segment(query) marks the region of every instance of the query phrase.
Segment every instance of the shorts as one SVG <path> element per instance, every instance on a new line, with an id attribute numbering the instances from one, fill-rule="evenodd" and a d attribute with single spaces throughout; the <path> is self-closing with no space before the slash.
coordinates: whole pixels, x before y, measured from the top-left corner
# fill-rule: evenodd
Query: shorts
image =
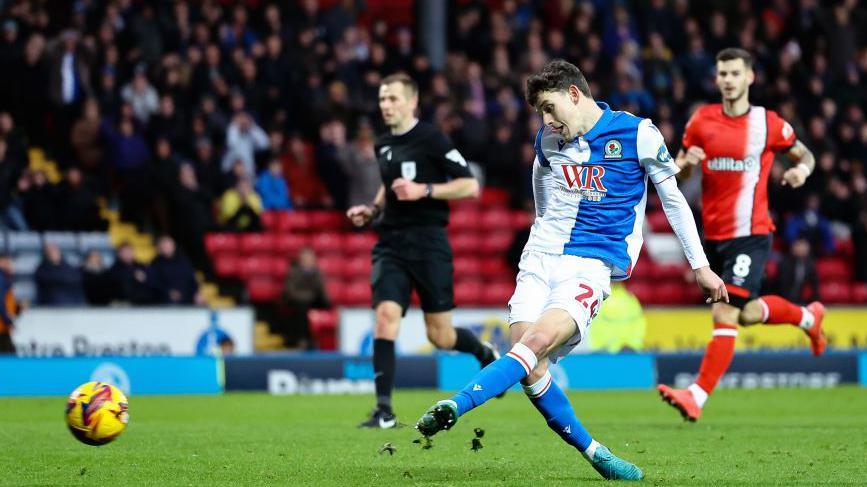
<path id="1" fill-rule="evenodd" d="M 591 322 L 610 293 L 611 266 L 597 259 L 587 258 L 569 255 L 549 254 L 535 251 L 524 251 L 520 260 L 515 292 L 509 302 L 509 325 L 519 322 L 536 322 L 548 309 L 561 309 L 567 311 L 576 322 L 576 332 L 564 344 L 549 355 L 549 360 L 554 363 L 567 354 L 586 337 Z"/>
<path id="2" fill-rule="evenodd" d="M 416 290 L 419 296 L 422 310 L 429 313 L 449 311 L 454 308 L 452 251 L 444 227 L 407 227 L 405 228 L 384 230 L 372 253 L 371 285 L 374 309 L 381 301 L 396 301 L 401 307 L 404 316 L 410 304 L 412 289 Z"/>
<path id="3" fill-rule="evenodd" d="M 705 241 L 705 251 L 712 270 L 717 273 L 726 284 L 730 299 L 729 304 L 738 308 L 743 308 L 749 301 L 758 297 L 760 292 L 765 266 L 771 249 L 772 235 L 754 235 L 727 240 L 711 241 Z"/>

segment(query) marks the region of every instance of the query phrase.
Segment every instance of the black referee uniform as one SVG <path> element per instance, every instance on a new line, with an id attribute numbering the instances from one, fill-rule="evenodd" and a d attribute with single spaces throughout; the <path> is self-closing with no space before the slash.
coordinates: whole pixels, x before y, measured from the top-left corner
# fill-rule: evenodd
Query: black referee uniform
<path id="1" fill-rule="evenodd" d="M 396 301 L 402 308 L 405 316 L 413 287 L 417 290 L 423 311 L 430 313 L 448 311 L 454 308 L 452 251 L 444 228 L 448 223 L 449 209 L 448 202 L 427 197 L 414 201 L 400 201 L 390 186 L 395 179 L 402 178 L 424 184 L 446 183 L 449 179 L 473 177 L 466 162 L 444 134 L 428 123 L 419 122 L 409 132 L 399 135 L 386 134 L 376 141 L 375 148 L 386 193 L 384 214 L 379 226 L 380 239 L 373 251 L 373 266 L 371 275 L 373 307 L 385 300 Z"/>

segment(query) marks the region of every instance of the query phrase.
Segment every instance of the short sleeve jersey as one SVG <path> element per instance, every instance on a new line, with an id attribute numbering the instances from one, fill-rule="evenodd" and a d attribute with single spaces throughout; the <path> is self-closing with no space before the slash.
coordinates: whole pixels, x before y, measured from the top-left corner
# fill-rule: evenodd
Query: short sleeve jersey
<path id="1" fill-rule="evenodd" d="M 701 162 L 702 172 L 702 218 L 705 238 L 709 240 L 725 240 L 753 235 L 763 235 L 771 232 L 775 229 L 768 210 L 768 180 L 774 158 L 774 153 L 788 150 L 795 144 L 796 138 L 792 127 L 775 112 L 758 106 L 752 106 L 746 114 L 734 118 L 726 115 L 721 104 L 711 104 L 699 108 L 688 122 L 682 139 L 684 151 L 695 145 L 705 150 L 706 158 Z"/>
<path id="2" fill-rule="evenodd" d="M 382 179 L 385 189 L 386 201 L 382 226 L 388 228 L 411 226 L 444 226 L 448 225 L 449 207 L 446 201 L 429 198 L 425 198 L 415 201 L 399 201 L 391 186 L 395 179 L 402 178 L 421 183 L 443 183 L 456 178 L 472 177 L 467 161 L 444 134 L 432 125 L 424 122 L 418 122 L 415 127 L 401 135 L 386 134 L 379 137 L 374 145 Z"/>

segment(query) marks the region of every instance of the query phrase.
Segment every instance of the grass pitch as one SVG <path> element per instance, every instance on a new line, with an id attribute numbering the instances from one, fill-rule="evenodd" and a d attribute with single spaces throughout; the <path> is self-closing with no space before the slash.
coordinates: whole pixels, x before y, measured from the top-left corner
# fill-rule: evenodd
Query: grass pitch
<path id="1" fill-rule="evenodd" d="M 523 394 L 512 392 L 463 417 L 453 430 L 435 436 L 432 449 L 422 450 L 411 427 L 385 431 L 358 430 L 356 425 L 370 409 L 372 398 L 365 396 L 302 396 L 274 397 L 263 394 L 232 394 L 208 397 L 130 397 L 130 425 L 120 439 L 104 447 L 90 447 L 76 442 L 63 423 L 64 398 L 0 399 L 0 436 L 4 450 L 0 458 L 0 485 L 422 485 L 571 485 L 603 481 L 583 459 L 551 432 Z M 722 390 L 713 397 L 700 423 L 687 424 L 652 391 L 570 393 L 579 415 L 595 437 L 617 453 L 643 467 L 650 485 L 865 485 L 867 477 L 867 389 L 849 387 L 830 390 Z M 411 425 L 428 405 L 446 395 L 433 390 L 397 393 L 394 404 L 400 420 Z M 484 428 L 483 449 L 475 453 L 470 450 L 474 427 Z M 397 448 L 393 455 L 377 452 L 388 441 Z"/>

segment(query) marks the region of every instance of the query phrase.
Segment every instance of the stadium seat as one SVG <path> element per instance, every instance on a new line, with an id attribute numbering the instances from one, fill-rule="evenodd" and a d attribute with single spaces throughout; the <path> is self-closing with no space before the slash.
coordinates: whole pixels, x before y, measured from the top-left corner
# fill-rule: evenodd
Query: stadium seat
<path id="1" fill-rule="evenodd" d="M 826 257 L 819 258 L 816 264 L 816 269 L 819 279 L 824 282 L 829 281 L 838 281 L 847 282 L 851 280 L 852 274 L 852 270 L 850 265 L 846 259 L 837 257 Z"/>
<path id="2" fill-rule="evenodd" d="M 302 248 L 310 245 L 310 240 L 307 235 L 291 233 L 281 233 L 274 236 L 274 253 L 283 257 L 293 257 L 297 255 L 298 251 Z"/>
<path id="3" fill-rule="evenodd" d="M 217 254 L 213 256 L 213 265 L 215 273 L 220 277 L 225 278 L 230 278 L 238 276 L 241 260 L 241 258 L 235 253 L 227 253 Z"/>
<path id="4" fill-rule="evenodd" d="M 450 216 L 449 229 L 451 231 L 460 232 L 458 231 L 479 230 L 479 221 L 480 217 L 479 212 L 473 210 L 459 209 L 452 212 Z"/>
<path id="5" fill-rule="evenodd" d="M 205 246 L 209 255 L 213 255 L 231 252 L 238 252 L 239 248 L 239 237 L 237 234 L 227 233 L 210 233 L 205 236 Z"/>
<path id="6" fill-rule="evenodd" d="M 852 284 L 851 289 L 851 294 L 850 298 L 853 303 L 863 304 L 867 304 L 867 283 L 856 282 Z"/>
<path id="7" fill-rule="evenodd" d="M 665 214 L 663 211 L 655 211 L 647 214 L 647 222 L 653 232 L 658 233 L 672 233 L 672 230 Z"/>
<path id="8" fill-rule="evenodd" d="M 366 256 L 360 255 L 347 259 L 345 262 L 344 275 L 350 278 L 363 278 L 361 277 L 369 278 L 372 267 L 371 257 L 368 255 Z"/>
<path id="9" fill-rule="evenodd" d="M 78 234 L 78 249 L 83 253 L 85 253 L 92 249 L 98 250 L 104 253 L 109 252 L 113 253 L 114 249 L 110 237 L 107 233 L 95 232 L 84 232 Z"/>
<path id="10" fill-rule="evenodd" d="M 269 274 L 273 277 L 280 280 L 282 283 L 289 271 L 290 267 L 290 260 L 281 256 L 271 256 L 269 259 Z"/>
<path id="11" fill-rule="evenodd" d="M 72 232 L 45 232 L 43 235 L 43 243 L 52 243 L 58 246 L 60 250 L 65 252 L 70 251 L 78 251 L 78 238 L 76 234 Z"/>
<path id="12" fill-rule="evenodd" d="M 14 256 L 12 264 L 13 270 L 13 274 L 17 276 L 29 276 L 35 273 L 35 271 L 42 259 L 41 254 L 29 252 L 27 253 L 21 253 Z"/>
<path id="13" fill-rule="evenodd" d="M 275 232 L 278 231 L 279 225 L 279 211 L 265 211 L 260 215 L 260 219 L 263 227 L 267 231 Z"/>
<path id="14" fill-rule="evenodd" d="M 850 303 L 851 293 L 850 286 L 848 283 L 840 282 L 823 282 L 820 286 L 820 295 L 823 302 L 833 304 Z"/>
<path id="15" fill-rule="evenodd" d="M 371 232 L 362 232 L 360 233 L 348 233 L 342 234 L 343 242 L 343 253 L 350 255 L 362 255 L 369 256 L 378 239 L 377 235 Z"/>
<path id="16" fill-rule="evenodd" d="M 35 282 L 31 279 L 27 279 L 19 280 L 15 280 L 13 284 L 13 293 L 18 301 L 22 303 L 35 303 L 37 296 L 37 290 Z"/>
<path id="17" fill-rule="evenodd" d="M 346 286 L 342 280 L 336 279 L 331 279 L 325 278 L 325 290 L 332 304 L 337 305 L 347 304 L 344 301 L 344 297 Z"/>
<path id="18" fill-rule="evenodd" d="M 366 305 L 370 305 L 371 301 L 371 287 L 369 281 L 362 279 L 356 279 L 346 286 L 343 296 L 343 303 L 350 305 L 356 305 L 361 306 Z"/>
<path id="19" fill-rule="evenodd" d="M 22 252 L 41 252 L 42 242 L 39 232 L 9 232 L 7 235 L 7 248 L 10 253 L 15 254 Z"/>
<path id="20" fill-rule="evenodd" d="M 513 231 L 523 230 L 528 228 L 532 225 L 535 215 L 524 211 L 512 211 L 511 214 L 511 227 Z"/>
<path id="21" fill-rule="evenodd" d="M 337 340 L 338 314 L 336 310 L 326 310 L 312 309 L 308 311 L 308 320 L 311 335 L 316 343 L 317 349 L 325 351 L 332 351 L 336 350 Z"/>
<path id="22" fill-rule="evenodd" d="M 505 307 L 514 292 L 515 284 L 512 280 L 495 280 L 486 282 L 483 286 L 480 304 L 491 306 Z"/>
<path id="23" fill-rule="evenodd" d="M 484 236 L 482 240 L 482 251 L 497 254 L 503 254 L 509 247 L 513 240 L 513 234 L 510 232 L 491 232 Z"/>
<path id="24" fill-rule="evenodd" d="M 324 275 L 328 278 L 336 278 L 343 277 L 346 273 L 346 260 L 340 255 L 326 255 L 318 258 L 318 265 L 321 272 Z"/>
<path id="25" fill-rule="evenodd" d="M 343 249 L 343 240 L 341 234 L 336 232 L 322 232 L 314 234 L 311 238 L 310 243 L 317 255 L 341 253 Z"/>
<path id="26" fill-rule="evenodd" d="M 254 256 L 242 257 L 238 269 L 238 276 L 244 280 L 250 280 L 255 277 L 270 276 L 272 275 L 272 269 L 271 265 L 273 260 L 270 256 L 262 255 L 252 255 Z"/>
<path id="27" fill-rule="evenodd" d="M 248 233 L 240 235 L 239 249 L 242 254 L 251 255 L 256 255 L 271 254 L 276 246 L 276 236 L 270 233 Z"/>
<path id="28" fill-rule="evenodd" d="M 456 282 L 454 288 L 455 304 L 458 306 L 477 305 L 481 302 L 481 298 L 483 287 L 481 281 L 474 279 L 470 279 L 466 280 L 460 280 Z"/>
<path id="29" fill-rule="evenodd" d="M 488 209 L 483 212 L 480 223 L 482 228 L 488 231 L 506 230 L 511 232 L 511 213 L 505 209 Z"/>
<path id="30" fill-rule="evenodd" d="M 479 258 L 473 257 L 457 257 L 453 259 L 454 275 L 456 276 L 460 276 L 461 279 L 477 277 L 481 274 L 481 262 Z"/>
<path id="31" fill-rule="evenodd" d="M 317 210 L 308 212 L 310 217 L 310 228 L 317 232 L 328 231 L 333 231 L 342 229 L 348 221 L 344 214 L 336 211 L 323 211 Z"/>
<path id="32" fill-rule="evenodd" d="M 67 264 L 74 267 L 80 267 L 83 262 L 83 256 L 76 250 L 67 251 L 62 253 L 63 257 Z"/>
<path id="33" fill-rule="evenodd" d="M 279 298 L 282 291 L 282 287 L 278 281 L 267 277 L 256 277 L 247 282 L 246 288 L 249 295 L 250 301 L 257 303 L 273 302 Z"/>
<path id="34" fill-rule="evenodd" d="M 487 187 L 482 190 L 480 198 L 481 205 L 488 208 L 495 207 L 504 207 L 508 205 L 510 200 L 510 196 L 508 191 L 501 188 Z"/>
<path id="35" fill-rule="evenodd" d="M 657 281 L 672 280 L 683 280 L 685 273 L 689 267 L 685 264 L 655 264 L 652 268 L 652 278 Z"/>
<path id="36" fill-rule="evenodd" d="M 854 241 L 850 238 L 839 238 L 835 240 L 834 246 L 836 255 L 847 258 L 851 258 L 854 254 Z"/>
<path id="37" fill-rule="evenodd" d="M 482 239 L 479 234 L 473 231 L 461 231 L 449 237 L 449 241 L 456 256 L 465 255 L 473 255 L 480 252 Z"/>
<path id="38" fill-rule="evenodd" d="M 491 257 L 484 257 L 481 261 L 480 272 L 483 277 L 490 280 L 493 279 L 499 279 L 512 278 L 517 271 L 511 268 L 503 256 L 493 256 Z"/>
<path id="39" fill-rule="evenodd" d="M 630 278 L 627 284 L 640 281 L 643 282 L 652 280 L 655 273 L 655 269 L 656 265 L 652 259 L 648 256 L 640 258 L 632 270 Z"/>
<path id="40" fill-rule="evenodd" d="M 282 211 L 278 213 L 276 227 L 277 231 L 282 233 L 289 232 L 307 232 L 311 227 L 309 215 L 305 212 L 301 211 Z"/>
<path id="41" fill-rule="evenodd" d="M 651 303 L 662 305 L 673 305 L 684 304 L 688 302 L 688 297 L 684 295 L 684 287 L 682 282 L 672 281 L 666 281 L 654 285 Z"/>

